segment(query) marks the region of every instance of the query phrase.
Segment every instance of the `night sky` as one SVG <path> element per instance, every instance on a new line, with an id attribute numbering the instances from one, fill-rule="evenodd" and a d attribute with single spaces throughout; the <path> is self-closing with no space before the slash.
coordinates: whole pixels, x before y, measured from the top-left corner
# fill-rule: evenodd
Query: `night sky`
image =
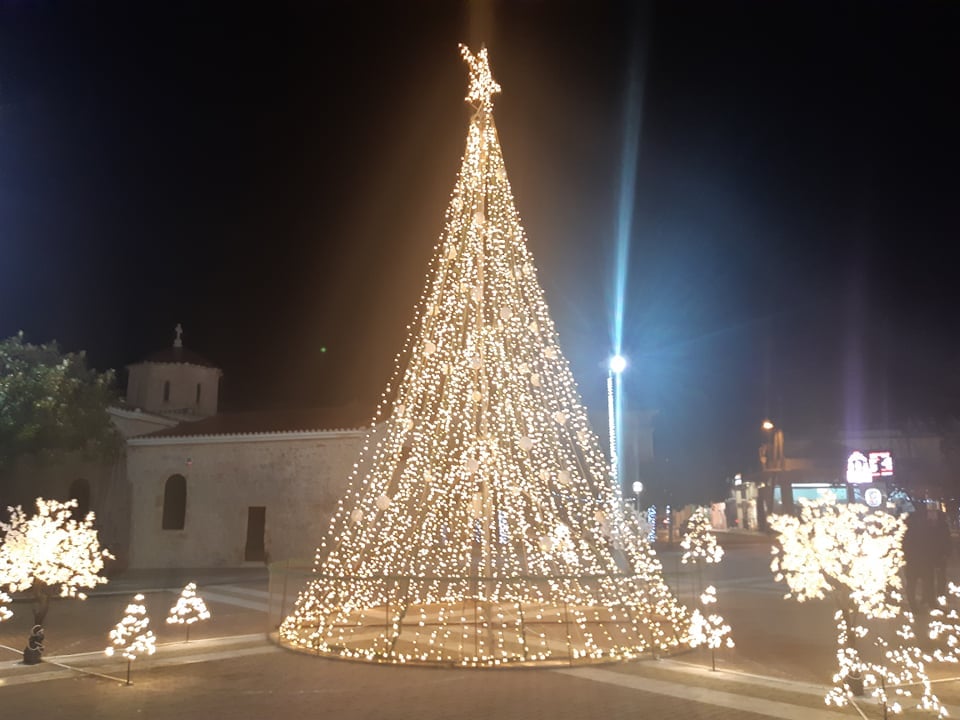
<path id="1" fill-rule="evenodd" d="M 234 409 L 376 403 L 420 293 L 466 138 L 466 74 L 456 44 L 486 42 L 502 92 L 494 105 L 508 172 L 554 318 L 587 404 L 601 410 L 610 337 L 614 243 L 618 214 L 632 216 L 624 348 L 632 363 L 624 379 L 630 406 L 658 408 L 658 450 L 685 483 L 733 473 L 755 456 L 758 422 L 768 414 L 789 433 L 941 420 L 960 411 L 957 256 L 960 143 L 957 91 L 960 62 L 960 4 L 952 2 L 814 3 L 810 2 L 512 3 L 262 3 L 0 2 L 0 338 L 22 329 L 31 342 L 57 339 L 66 350 L 85 349 L 93 366 L 119 368 L 171 343 L 176 322 L 185 325 L 184 344 L 223 367 L 222 405 Z M 620 203 L 629 115 L 640 117 L 636 184 L 632 202 Z"/>

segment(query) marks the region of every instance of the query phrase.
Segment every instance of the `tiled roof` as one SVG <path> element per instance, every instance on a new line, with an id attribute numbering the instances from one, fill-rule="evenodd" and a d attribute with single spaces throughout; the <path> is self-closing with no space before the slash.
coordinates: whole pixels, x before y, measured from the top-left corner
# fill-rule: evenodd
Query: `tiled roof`
<path id="1" fill-rule="evenodd" d="M 281 410 L 223 413 L 201 420 L 182 423 L 174 427 L 156 431 L 142 437 L 150 438 L 161 437 L 189 437 L 231 435 L 248 435 L 316 431 L 352 430 L 368 427 L 373 413 L 354 404 L 343 408 L 325 408 L 294 410 Z"/>
<path id="2" fill-rule="evenodd" d="M 218 368 L 217 365 L 198 354 L 184 347 L 168 347 L 151 354 L 145 358 L 142 362 L 163 363 L 176 363 L 191 364 L 204 367 Z"/>

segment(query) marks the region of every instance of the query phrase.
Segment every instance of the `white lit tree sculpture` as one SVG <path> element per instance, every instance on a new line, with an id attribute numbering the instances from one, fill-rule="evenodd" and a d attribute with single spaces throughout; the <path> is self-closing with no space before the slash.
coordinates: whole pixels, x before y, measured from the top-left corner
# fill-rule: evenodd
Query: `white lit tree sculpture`
<path id="1" fill-rule="evenodd" d="M 707 646 L 711 652 L 711 670 L 716 670 L 715 654 L 717 649 L 722 647 L 733 648 L 735 644 L 730 635 L 732 629 L 719 614 L 708 611 L 709 607 L 717 602 L 716 589 L 712 586 L 708 586 L 700 597 L 700 601 L 703 609 L 695 609 L 691 617 L 689 633 L 689 643 L 691 647 Z"/>
<path id="2" fill-rule="evenodd" d="M 911 615 L 901 611 L 900 581 L 899 572 L 903 564 L 901 544 L 906 524 L 887 512 L 873 510 L 864 505 L 838 503 L 828 498 L 816 501 L 801 500 L 800 517 L 777 515 L 770 517 L 770 527 L 779 534 L 771 567 L 777 580 L 786 582 L 790 591 L 786 596 L 801 601 L 831 597 L 836 603 L 838 669 L 834 676 L 834 686 L 825 698 L 828 704 L 845 705 L 853 694 L 862 694 L 866 688 L 888 709 L 902 710 L 902 702 L 889 703 L 888 690 L 893 685 L 904 699 L 912 694 L 900 687 L 910 681 L 924 688 L 916 707 L 939 712 L 941 705 L 931 691 L 925 668 L 924 654 L 909 641 L 915 639 L 910 627 Z M 865 649 L 863 641 L 872 634 L 872 645 Z M 871 657 L 863 654 L 871 649 L 875 651 Z"/>
<path id="3" fill-rule="evenodd" d="M 718 563 L 722 560 L 724 552 L 722 547 L 718 544 L 715 536 L 712 531 L 712 527 L 707 509 L 701 507 L 696 509 L 688 521 L 687 530 L 681 541 L 681 548 L 684 552 L 680 560 L 684 563 Z"/>
<path id="4" fill-rule="evenodd" d="M 493 116 L 493 95 L 501 90 L 491 75 L 486 52 L 461 49 L 471 77 L 467 101 L 473 110 L 464 154 L 420 303 L 347 490 L 318 553 L 315 574 L 279 631 L 284 643 L 317 653 L 376 662 L 498 666 L 558 660 L 585 661 L 630 657 L 675 647 L 685 635 L 688 618 L 663 581 L 661 565 L 625 507 L 560 348 L 510 188 Z"/>
<path id="5" fill-rule="evenodd" d="M 210 614 L 203 599 L 196 594 L 196 584 L 191 582 L 184 587 L 176 603 L 171 609 L 166 620 L 167 624 L 177 624 L 186 625 L 186 642 L 189 642 L 190 630 L 192 624 L 211 618 Z"/>
<path id="6" fill-rule="evenodd" d="M 700 593 L 702 586 L 702 569 L 704 564 L 717 564 L 723 559 L 724 549 L 719 545 L 713 532 L 708 510 L 702 507 L 696 509 L 688 520 L 687 530 L 680 542 L 683 553 L 680 560 L 684 564 L 692 564 L 696 567 L 697 579 L 696 592 Z"/>
<path id="7" fill-rule="evenodd" d="M 0 522 L 0 534 L 4 537 L 0 550 L 0 585 L 10 592 L 31 592 L 34 600 L 34 624 L 42 625 L 47 612 L 51 595 L 86 599 L 83 588 L 93 588 L 108 581 L 101 574 L 105 560 L 114 557 L 100 545 L 92 511 L 79 521 L 72 515 L 77 505 L 76 499 L 64 502 L 39 498 L 36 502 L 36 512 L 29 517 L 21 507 L 9 508 L 10 518 L 8 522 Z"/>
<path id="8" fill-rule="evenodd" d="M 143 594 L 136 594 L 131 603 L 126 606 L 124 616 L 109 633 L 111 644 L 104 650 L 107 656 L 112 657 L 118 653 L 127 660 L 127 667 L 126 684 L 130 686 L 131 663 L 142 655 L 151 655 L 155 653 L 156 643 L 154 634 L 149 628 L 149 618 L 146 614 Z"/>
<path id="9" fill-rule="evenodd" d="M 4 592 L 0 590 L 0 623 L 12 617 L 12 613 L 6 606 L 7 603 L 11 603 L 12 599 Z"/>

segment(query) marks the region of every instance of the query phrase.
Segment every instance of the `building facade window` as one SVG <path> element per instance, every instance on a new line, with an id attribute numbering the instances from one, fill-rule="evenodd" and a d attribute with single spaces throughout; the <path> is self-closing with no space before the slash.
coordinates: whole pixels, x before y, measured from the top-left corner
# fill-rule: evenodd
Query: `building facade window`
<path id="1" fill-rule="evenodd" d="M 199 405 L 201 398 L 201 383 L 197 383 L 196 388 L 196 404 Z"/>
<path id="2" fill-rule="evenodd" d="M 165 380 L 163 388 L 163 402 L 165 403 L 169 402 L 170 394 L 170 382 Z"/>
<path id="3" fill-rule="evenodd" d="M 186 488 L 186 480 L 183 475 L 175 474 L 168 478 L 165 484 L 162 523 L 162 530 L 184 530 L 187 493 Z"/>

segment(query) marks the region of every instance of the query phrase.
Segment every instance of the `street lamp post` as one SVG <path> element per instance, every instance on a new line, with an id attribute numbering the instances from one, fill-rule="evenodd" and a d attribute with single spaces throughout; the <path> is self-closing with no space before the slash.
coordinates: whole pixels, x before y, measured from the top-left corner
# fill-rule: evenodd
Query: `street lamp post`
<path id="1" fill-rule="evenodd" d="M 607 384 L 608 404 L 608 426 L 610 446 L 611 468 L 611 475 L 618 488 L 621 481 L 619 463 L 620 459 L 618 423 L 620 416 L 620 376 L 626 366 L 626 360 L 622 355 L 616 354 L 609 360 Z"/>
<path id="2" fill-rule="evenodd" d="M 635 503 L 636 511 L 639 518 L 640 510 L 640 494 L 643 490 L 643 486 L 642 482 L 638 481 L 634 481 L 632 485 L 632 489 L 635 496 Z"/>
<path id="3" fill-rule="evenodd" d="M 761 448 L 761 463 L 764 474 L 764 481 L 760 486 L 766 492 L 767 484 L 770 484 L 770 495 L 765 498 L 763 493 L 758 493 L 758 503 L 757 514 L 759 529 L 766 529 L 766 512 L 771 509 L 774 490 L 778 483 L 780 471 L 786 470 L 784 448 L 784 435 L 782 429 L 776 427 L 772 420 L 766 419 L 762 423 L 761 427 L 766 436 L 766 440 Z"/>

